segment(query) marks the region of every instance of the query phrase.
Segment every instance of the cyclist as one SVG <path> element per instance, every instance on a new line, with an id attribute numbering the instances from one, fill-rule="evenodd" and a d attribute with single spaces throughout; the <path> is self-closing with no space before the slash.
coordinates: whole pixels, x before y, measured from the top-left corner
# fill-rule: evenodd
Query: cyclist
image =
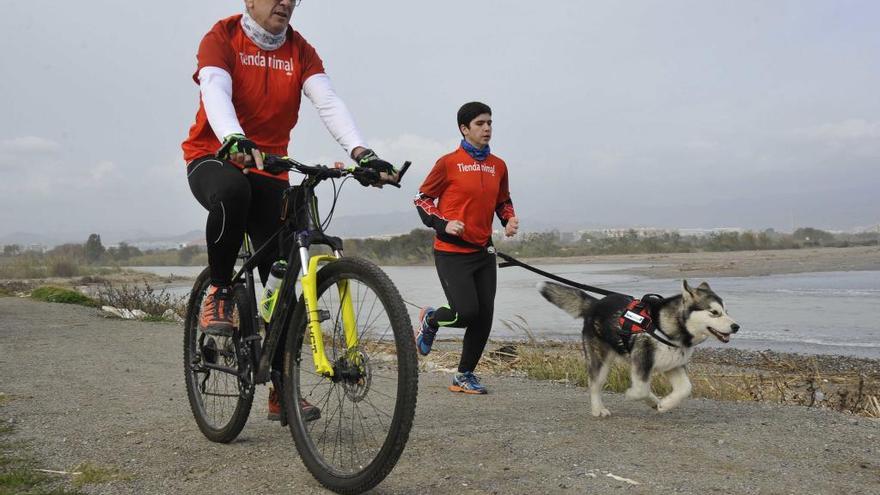
<path id="1" fill-rule="evenodd" d="M 246 230 L 256 246 L 261 246 L 280 226 L 279 215 L 283 193 L 289 186 L 287 173 L 273 175 L 263 168 L 261 152 L 286 155 L 292 129 L 296 126 L 302 94 L 310 100 L 330 133 L 350 156 L 361 166 L 375 169 L 385 181 L 396 181 L 396 170 L 367 147 L 348 109 L 335 92 L 316 51 L 289 23 L 299 0 L 245 0 L 245 13 L 219 20 L 202 39 L 197 56 L 197 69 L 193 77 L 200 89 L 201 98 L 195 121 L 182 145 L 190 188 L 198 202 L 208 211 L 206 237 L 211 283 L 200 314 L 199 328 L 209 334 L 228 335 L 233 329 L 230 278 Z M 280 255 L 276 247 L 259 265 L 259 274 L 265 285 L 271 265 Z M 269 419 L 280 419 L 280 407 L 276 392 L 270 389 Z M 214 156 L 221 144 L 229 149 L 228 155 Z M 280 371 L 279 352 L 272 367 Z"/>
<path id="2" fill-rule="evenodd" d="M 498 216 L 507 236 L 516 235 L 519 224 L 509 194 L 506 162 L 490 153 L 489 142 L 492 135 L 492 113 L 490 107 L 480 102 L 469 102 L 458 110 L 457 120 L 462 139 L 459 149 L 439 159 L 419 189 L 415 204 L 424 224 L 435 230 L 434 251 L 435 265 L 449 305 L 438 308 L 426 307 L 420 311 L 416 344 L 421 355 L 428 355 L 439 327 L 466 328 L 458 370 L 453 377 L 450 391 L 484 395 L 487 391 L 474 373 L 489 336 L 492 324 L 496 283 L 496 262 L 491 242 L 493 213 Z"/>

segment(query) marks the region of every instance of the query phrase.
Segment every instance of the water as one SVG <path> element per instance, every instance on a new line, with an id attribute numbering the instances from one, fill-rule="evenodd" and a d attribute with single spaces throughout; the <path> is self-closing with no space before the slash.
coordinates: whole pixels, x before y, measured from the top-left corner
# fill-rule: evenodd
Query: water
<path id="1" fill-rule="evenodd" d="M 872 308 L 880 308 L 880 272 L 875 271 L 809 273 L 752 277 L 717 277 L 706 280 L 722 298 L 729 312 L 743 328 L 727 346 L 757 350 L 769 349 L 788 352 L 847 355 L 880 359 L 880 323 Z M 534 288 L 544 278 L 520 268 L 512 267 L 499 270 L 493 339 L 524 339 L 527 335 L 511 321 L 526 325 L 536 337 L 565 340 L 578 340 L 582 324 L 543 299 Z M 680 279 L 651 279 L 637 276 L 608 273 L 631 265 L 568 265 L 540 265 L 542 269 L 583 283 L 638 296 L 651 292 L 672 296 L 680 291 Z M 446 302 L 434 267 L 384 267 L 407 301 L 416 305 L 441 305 Z M 148 267 L 136 269 L 167 276 L 171 273 L 194 277 L 202 270 L 198 267 Z M 463 331 L 456 329 L 442 329 L 445 336 L 460 336 Z M 185 294 L 190 287 L 173 287 L 177 294 Z M 408 305 L 411 318 L 416 319 L 417 309 Z M 715 340 L 703 345 L 725 346 Z M 701 280 L 689 280 L 696 286 Z"/>

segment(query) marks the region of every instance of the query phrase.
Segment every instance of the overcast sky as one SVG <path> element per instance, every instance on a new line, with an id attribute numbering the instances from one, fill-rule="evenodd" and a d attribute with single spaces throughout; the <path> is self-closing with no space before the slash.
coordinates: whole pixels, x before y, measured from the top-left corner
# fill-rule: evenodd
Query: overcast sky
<path id="1" fill-rule="evenodd" d="M 462 102 L 483 100 L 494 109 L 493 151 L 508 163 L 513 200 L 525 229 L 538 221 L 629 226 L 789 228 L 796 226 L 849 228 L 880 223 L 880 28 L 880 2 L 870 1 L 553 1 L 485 0 L 478 2 L 306 0 L 294 13 L 293 25 L 316 47 L 332 80 L 373 148 L 386 159 L 415 161 L 403 190 L 363 189 L 349 182 L 337 215 L 413 211 L 410 225 L 401 225 L 401 232 L 420 225 L 409 200 L 437 158 L 458 145 L 455 114 Z M 242 1 L 206 0 L 131 2 L 83 0 L 72 2 L 5 2 L 0 22 L 0 112 L 0 235 L 21 231 L 40 233 L 123 232 L 179 233 L 204 227 L 205 213 L 188 190 L 180 147 L 197 110 L 198 88 L 191 80 L 198 42 L 218 19 L 242 11 Z M 290 148 L 291 155 L 308 162 L 330 162 L 346 159 L 306 100 Z"/>

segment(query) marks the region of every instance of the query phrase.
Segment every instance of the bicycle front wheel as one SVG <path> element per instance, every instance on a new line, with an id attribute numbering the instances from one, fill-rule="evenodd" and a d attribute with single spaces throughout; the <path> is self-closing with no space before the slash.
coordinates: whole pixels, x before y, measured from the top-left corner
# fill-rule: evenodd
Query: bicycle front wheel
<path id="1" fill-rule="evenodd" d="M 242 341 L 242 335 L 253 335 L 253 315 L 246 291 L 242 285 L 236 285 L 233 290 L 233 317 L 234 329 L 231 335 L 210 335 L 198 330 L 199 315 L 210 283 L 210 272 L 207 267 L 197 278 L 189 298 L 184 331 L 184 365 L 186 389 L 192 413 L 202 433 L 212 442 L 227 443 L 235 439 L 244 427 L 250 413 L 255 388 L 251 360 L 251 344 Z"/>
<path id="2" fill-rule="evenodd" d="M 326 353 L 334 369 L 334 378 L 329 378 L 316 373 L 307 327 L 307 312 L 301 299 L 294 316 L 288 336 L 284 362 L 284 402 L 295 444 L 306 467 L 322 485 L 339 493 L 362 493 L 380 483 L 394 467 L 404 449 L 412 424 L 416 405 L 418 381 L 416 351 L 409 319 L 401 296 L 387 275 L 376 265 L 358 258 L 342 258 L 323 267 L 318 274 L 318 310 Z M 346 348 L 340 287 L 345 285 L 351 298 L 358 339 L 356 348 Z M 301 399 L 320 408 L 320 418 L 304 415 Z"/>

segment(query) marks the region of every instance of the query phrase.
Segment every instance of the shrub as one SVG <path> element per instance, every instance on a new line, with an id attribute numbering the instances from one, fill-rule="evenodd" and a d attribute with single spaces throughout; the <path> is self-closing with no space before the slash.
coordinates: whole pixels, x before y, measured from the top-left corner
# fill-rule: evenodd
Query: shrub
<path id="1" fill-rule="evenodd" d="M 74 290 L 52 286 L 43 286 L 34 290 L 31 294 L 31 298 L 42 301 L 69 304 L 76 304 L 86 306 L 97 306 L 97 302 L 89 297 Z"/>
<path id="2" fill-rule="evenodd" d="M 131 311 L 140 310 L 148 314 L 151 321 L 160 320 L 165 321 L 164 314 L 170 309 L 181 317 L 185 317 L 186 296 L 176 297 L 162 289 L 157 291 L 148 282 L 144 281 L 143 285 L 123 285 L 116 288 L 107 282 L 98 292 L 98 297 L 100 304 Z"/>
<path id="3" fill-rule="evenodd" d="M 73 277 L 78 275 L 80 271 L 79 265 L 73 258 L 67 257 L 51 257 L 48 261 L 48 275 L 54 277 Z"/>
<path id="4" fill-rule="evenodd" d="M 45 269 L 37 258 L 29 255 L 22 255 L 11 259 L 7 262 L 0 263 L 0 278 L 13 279 L 40 278 L 45 276 Z"/>

